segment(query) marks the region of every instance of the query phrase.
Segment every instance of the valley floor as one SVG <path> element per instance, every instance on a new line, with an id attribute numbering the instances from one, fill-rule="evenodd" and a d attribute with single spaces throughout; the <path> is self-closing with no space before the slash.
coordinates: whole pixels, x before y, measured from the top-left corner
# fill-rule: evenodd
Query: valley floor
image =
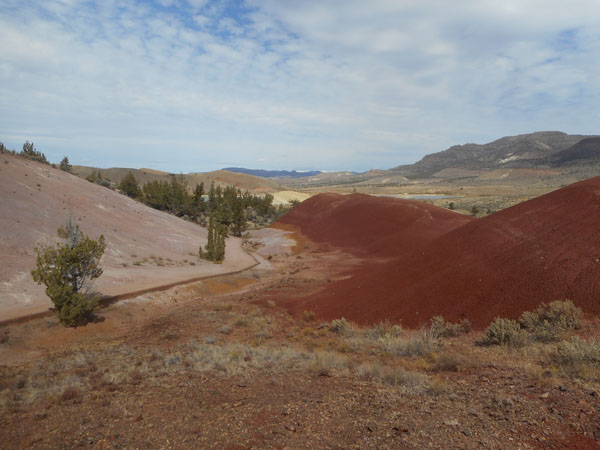
<path id="1" fill-rule="evenodd" d="M 75 329 L 63 329 L 53 317 L 0 327 L 0 448 L 231 448 L 487 448 L 502 449 L 535 448 L 600 448 L 600 368 L 593 364 L 570 364 L 552 359 L 561 343 L 533 343 L 521 348 L 476 346 L 482 332 L 477 330 L 452 338 L 435 338 L 427 329 L 405 330 L 384 322 L 363 329 L 341 320 L 322 324 L 309 310 L 295 317 L 279 306 L 278 298 L 304 295 L 337 278 L 356 261 L 340 252 L 327 252 L 298 235 L 294 244 L 268 232 L 255 235 L 247 245 L 259 252 L 260 265 L 248 271 L 150 293 L 98 310 L 98 321 Z M 598 318 L 588 318 L 578 334 L 586 339 L 600 336 Z"/>

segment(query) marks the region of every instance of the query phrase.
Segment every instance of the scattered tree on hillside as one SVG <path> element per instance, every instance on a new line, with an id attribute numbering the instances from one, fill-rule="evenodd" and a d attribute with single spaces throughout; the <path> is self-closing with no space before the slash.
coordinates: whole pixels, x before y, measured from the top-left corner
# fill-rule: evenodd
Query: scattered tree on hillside
<path id="1" fill-rule="evenodd" d="M 75 326 L 85 322 L 89 317 L 98 302 L 98 298 L 90 294 L 91 283 L 103 273 L 99 263 L 106 246 L 103 234 L 96 240 L 91 239 L 82 233 L 78 226 L 69 218 L 65 226 L 58 229 L 58 235 L 67 241 L 63 244 L 58 244 L 54 246 L 36 247 L 36 268 L 30 272 L 37 284 L 46 284 L 46 293 L 54 303 L 59 320 L 66 326 Z"/>
<path id="2" fill-rule="evenodd" d="M 184 176 L 180 174 L 181 175 L 172 175 L 170 178 L 169 188 L 168 193 L 170 194 L 166 197 L 167 203 L 167 209 L 170 213 L 182 216 L 190 214 L 191 200 L 192 200 L 189 191 L 187 182 Z"/>
<path id="3" fill-rule="evenodd" d="M 274 195 L 267 193 L 262 198 L 258 197 L 253 206 L 254 206 L 258 214 L 264 216 L 268 215 L 274 211 L 273 205 Z"/>
<path id="4" fill-rule="evenodd" d="M 198 217 L 205 212 L 204 189 L 204 184 L 202 181 L 200 184 L 196 184 L 194 191 L 192 195 L 192 208 L 194 211 L 194 217 Z"/>
<path id="5" fill-rule="evenodd" d="M 142 192 L 140 189 L 137 181 L 131 170 L 127 175 L 123 178 L 119 184 L 119 188 L 121 192 L 130 197 L 136 199 L 142 196 Z"/>
<path id="6" fill-rule="evenodd" d="M 284 208 L 277 209 L 273 205 L 273 197 L 270 193 L 263 196 L 251 194 L 247 191 L 243 193 L 234 186 L 223 187 L 212 182 L 207 193 L 208 200 L 205 201 L 205 187 L 203 183 L 195 186 L 193 190 L 189 188 L 184 175 L 173 176 L 168 180 L 156 180 L 145 183 L 142 190 L 141 201 L 154 208 L 207 225 L 211 214 L 214 221 L 224 226 L 227 231 L 239 237 L 246 228 L 249 220 L 261 225 L 268 224 L 288 210 Z"/>
<path id="7" fill-rule="evenodd" d="M 106 179 L 104 177 L 100 169 L 92 169 L 92 170 L 91 174 L 86 177 L 86 180 L 90 182 L 102 185 L 106 187 L 110 187 L 110 182 Z"/>
<path id="8" fill-rule="evenodd" d="M 241 195 L 237 195 L 233 201 L 232 210 L 232 220 L 231 231 L 234 236 L 240 237 L 246 228 L 247 218 L 242 204 Z"/>
<path id="9" fill-rule="evenodd" d="M 200 246 L 199 255 L 200 257 L 213 262 L 222 262 L 225 256 L 225 241 L 227 233 L 227 228 L 217 220 L 214 214 L 211 214 L 209 220 L 207 244 L 206 244 L 204 252 Z"/>
<path id="10" fill-rule="evenodd" d="M 23 145 L 22 151 L 19 155 L 27 159 L 40 162 L 45 164 L 49 164 L 49 163 L 44 154 L 36 150 L 33 142 L 26 141 Z"/>
<path id="11" fill-rule="evenodd" d="M 3 142 L 0 142 L 0 154 L 3 154 L 7 152 L 7 150 Z"/>
<path id="12" fill-rule="evenodd" d="M 189 192 L 188 184 L 183 175 L 176 176 L 172 175 L 169 181 L 159 180 L 155 180 L 144 184 L 143 191 L 143 201 L 150 206 L 156 209 L 162 210 L 178 216 L 196 217 L 197 215 L 193 208 L 194 202 L 193 196 Z"/>
<path id="13" fill-rule="evenodd" d="M 67 156 L 65 156 L 61 161 L 59 166 L 60 170 L 70 173 L 72 172 L 72 166 L 69 162 L 69 160 Z"/>

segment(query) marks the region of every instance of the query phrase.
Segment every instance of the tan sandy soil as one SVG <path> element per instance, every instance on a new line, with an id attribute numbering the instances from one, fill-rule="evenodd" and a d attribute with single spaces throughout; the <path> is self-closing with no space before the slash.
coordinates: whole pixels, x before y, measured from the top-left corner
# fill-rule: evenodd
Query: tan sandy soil
<path id="1" fill-rule="evenodd" d="M 310 196 L 309 194 L 293 191 L 278 191 L 273 194 L 274 198 L 274 204 L 278 205 L 281 204 L 288 204 L 290 201 L 295 200 L 301 202 L 309 198 Z"/>
<path id="2" fill-rule="evenodd" d="M 243 250 L 241 239 L 229 237 L 224 264 L 214 264 L 197 259 L 199 246 L 206 243 L 206 229 L 163 212 L 157 211 L 118 193 L 48 166 L 9 155 L 3 155 L 0 159 L 0 300 L 0 321 L 48 310 L 52 306 L 44 291 L 44 287 L 36 285 L 29 274 L 35 263 L 34 247 L 57 242 L 56 230 L 71 215 L 83 232 L 94 239 L 103 233 L 108 246 L 101 262 L 105 272 L 93 287 L 103 295 L 115 295 L 189 279 L 242 270 L 257 262 Z"/>

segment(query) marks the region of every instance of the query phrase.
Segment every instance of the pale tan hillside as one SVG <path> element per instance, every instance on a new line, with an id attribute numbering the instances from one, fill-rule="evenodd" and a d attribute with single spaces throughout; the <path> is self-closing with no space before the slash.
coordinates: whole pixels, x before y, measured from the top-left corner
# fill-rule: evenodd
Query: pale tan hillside
<path id="1" fill-rule="evenodd" d="M 279 205 L 281 204 L 286 205 L 290 203 L 291 201 L 295 200 L 301 202 L 311 197 L 309 194 L 293 191 L 279 191 L 274 194 L 274 204 Z"/>
<path id="2" fill-rule="evenodd" d="M 114 295 L 202 276 L 239 270 L 254 264 L 253 258 L 243 251 L 240 239 L 230 238 L 227 245 L 226 261 L 222 264 L 214 264 L 199 260 L 197 256 L 199 247 L 206 243 L 206 229 L 163 212 L 157 211 L 114 191 L 45 165 L 9 155 L 1 155 L 0 160 L 0 282 L 0 321 L 31 313 L 47 310 L 51 303 L 44 293 L 44 289 L 32 281 L 30 271 L 34 266 L 34 246 L 56 241 L 56 230 L 71 215 L 88 236 L 95 238 L 104 233 L 108 246 L 102 261 L 104 273 L 98 281 L 97 288 L 103 294 Z"/>

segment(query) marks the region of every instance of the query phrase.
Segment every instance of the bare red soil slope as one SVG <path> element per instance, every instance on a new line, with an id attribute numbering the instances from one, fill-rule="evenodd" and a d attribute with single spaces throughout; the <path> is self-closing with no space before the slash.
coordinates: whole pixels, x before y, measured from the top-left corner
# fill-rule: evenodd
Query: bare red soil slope
<path id="1" fill-rule="evenodd" d="M 434 239 L 408 253 L 399 253 L 399 257 L 381 264 L 365 264 L 349 278 L 329 284 L 326 289 L 289 306 L 295 310 L 311 309 L 324 318 L 330 319 L 343 316 L 360 323 L 370 323 L 385 319 L 399 321 L 408 326 L 419 326 L 438 313 L 451 321 L 466 317 L 477 327 L 484 327 L 498 316 L 516 318 L 524 311 L 534 309 L 540 302 L 568 298 L 588 312 L 600 315 L 600 240 L 597 233 L 600 220 L 600 176 L 567 187 L 464 225 Z M 344 226 L 353 227 L 353 221 L 349 219 Z"/>
<path id="2" fill-rule="evenodd" d="M 418 201 L 402 200 L 386 197 L 377 197 L 361 194 L 343 195 L 331 193 L 317 195 L 303 202 L 279 220 L 278 224 L 292 225 L 300 229 L 302 233 L 314 242 L 343 249 L 359 256 L 372 258 L 381 257 L 396 257 L 419 248 L 428 242 L 475 219 Z"/>

